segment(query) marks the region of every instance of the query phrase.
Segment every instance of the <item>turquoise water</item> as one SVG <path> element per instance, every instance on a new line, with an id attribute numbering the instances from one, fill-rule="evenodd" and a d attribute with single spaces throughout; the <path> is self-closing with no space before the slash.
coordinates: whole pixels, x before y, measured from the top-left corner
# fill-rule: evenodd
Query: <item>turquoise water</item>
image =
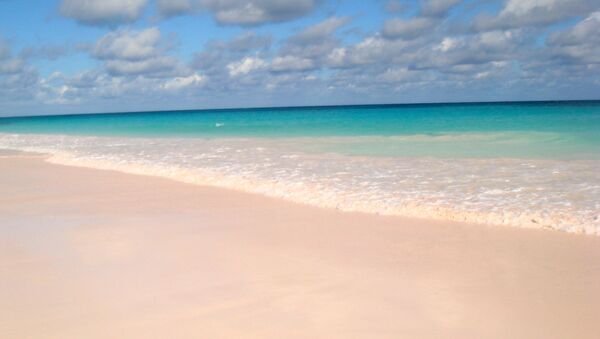
<path id="1" fill-rule="evenodd" d="M 318 107 L 151 112 L 10 118 L 0 118 L 0 148 L 48 153 L 50 162 L 164 177 L 193 184 L 217 186 L 267 195 L 301 203 L 342 210 L 500 225 L 541 228 L 600 235 L 600 101 L 576 102 L 496 103 Z"/>
<path id="2" fill-rule="evenodd" d="M 199 137 L 212 138 L 235 137 L 266 138 L 317 137 L 339 137 L 331 142 L 304 145 L 306 151 L 326 151 L 354 155 L 398 156 L 485 157 L 521 157 L 582 158 L 597 157 L 600 153 L 600 101 L 595 101 L 569 102 L 493 103 L 318 107 L 146 112 L 134 113 L 48 116 L 0 119 L 0 133 L 23 133 L 139 137 Z"/>

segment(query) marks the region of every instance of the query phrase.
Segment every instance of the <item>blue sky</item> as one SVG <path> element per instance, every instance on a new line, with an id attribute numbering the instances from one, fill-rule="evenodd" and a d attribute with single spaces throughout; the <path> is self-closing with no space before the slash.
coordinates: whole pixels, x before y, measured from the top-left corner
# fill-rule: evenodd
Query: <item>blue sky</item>
<path id="1" fill-rule="evenodd" d="M 38 1 L 0 0 L 0 115 L 46 114 L 262 106 L 512 100 L 600 99 L 600 0 L 493 0 L 471 1 L 448 0 L 396 1 L 294 0 L 72 0 Z"/>

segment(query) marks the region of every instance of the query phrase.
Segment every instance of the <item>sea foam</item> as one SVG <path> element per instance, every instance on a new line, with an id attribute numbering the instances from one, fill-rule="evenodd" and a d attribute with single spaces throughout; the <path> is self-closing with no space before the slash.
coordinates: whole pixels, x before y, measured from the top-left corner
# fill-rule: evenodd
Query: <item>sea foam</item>
<path id="1" fill-rule="evenodd" d="M 226 138 L 211 139 L 193 138 L 141 138 L 0 134 L 0 148 L 46 153 L 50 155 L 49 162 L 162 177 L 193 184 L 210 185 L 281 198 L 296 202 L 341 210 L 496 225 L 553 229 L 569 232 L 600 235 L 600 160 L 581 160 L 485 158 L 381 157 L 354 156 L 331 153 L 303 152 L 290 146 L 301 141 L 292 139 Z M 311 140 L 317 144 L 323 141 Z"/>

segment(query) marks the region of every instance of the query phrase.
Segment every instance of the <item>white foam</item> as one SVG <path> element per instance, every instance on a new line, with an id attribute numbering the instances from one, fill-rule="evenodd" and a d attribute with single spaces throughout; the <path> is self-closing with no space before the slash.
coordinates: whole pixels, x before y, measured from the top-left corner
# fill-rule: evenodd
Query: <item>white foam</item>
<path id="1" fill-rule="evenodd" d="M 0 134 L 0 148 L 47 153 L 51 154 L 49 161 L 57 163 L 164 177 L 188 183 L 217 186 L 282 198 L 292 201 L 348 211 L 352 211 L 522 227 L 555 229 L 570 232 L 600 235 L 600 160 L 588 160 L 459 159 L 355 157 L 332 154 L 306 154 L 280 146 L 292 142 L 279 139 L 159 139 Z"/>

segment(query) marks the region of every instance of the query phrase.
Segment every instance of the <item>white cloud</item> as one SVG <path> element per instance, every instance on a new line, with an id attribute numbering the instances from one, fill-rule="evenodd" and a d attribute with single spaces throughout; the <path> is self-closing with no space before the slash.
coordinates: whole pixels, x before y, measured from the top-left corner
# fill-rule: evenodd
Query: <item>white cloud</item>
<path id="1" fill-rule="evenodd" d="M 306 27 L 302 30 L 286 39 L 279 51 L 279 56 L 293 56 L 296 58 L 295 63 L 297 64 L 300 59 L 304 59 L 303 65 L 308 68 L 308 62 L 314 64 L 310 67 L 318 67 L 324 63 L 328 55 L 336 48 L 340 46 L 341 41 L 335 34 L 340 28 L 350 22 L 350 18 L 346 17 L 330 17 L 320 22 Z M 288 62 L 294 61 L 289 58 Z"/>
<path id="2" fill-rule="evenodd" d="M 558 59 L 564 63 L 573 64 L 583 64 L 587 65 L 596 64 L 600 64 L 600 11 L 592 13 L 586 18 L 571 28 L 560 32 L 556 32 L 549 36 L 546 43 L 550 47 L 552 57 Z"/>
<path id="3" fill-rule="evenodd" d="M 215 17 L 217 21 L 223 24 L 256 25 L 271 22 L 277 22 L 291 20 L 307 14 L 312 11 L 315 5 L 315 0 L 280 0 L 276 1 L 270 0 L 252 0 L 248 1 L 222 0 L 203 0 L 205 6 L 214 12 Z"/>
<path id="4" fill-rule="evenodd" d="M 327 64 L 334 67 L 342 67 L 345 65 L 346 61 L 347 49 L 342 47 L 338 47 L 331 51 L 327 57 Z"/>
<path id="5" fill-rule="evenodd" d="M 478 30 L 487 30 L 517 28 L 545 25 L 563 21 L 581 15 L 586 14 L 598 7 L 600 2 L 597 0 L 508 0 L 500 11 L 496 16 L 481 15 L 477 17 L 474 23 L 474 27 Z"/>
<path id="6" fill-rule="evenodd" d="M 317 0 L 179 0 L 173 1 L 163 0 L 159 0 L 159 12 L 164 16 L 168 16 L 186 14 L 192 14 L 201 10 L 206 10 L 212 13 L 217 22 L 224 25 L 230 25 L 253 26 L 268 23 L 287 21 L 301 17 L 309 13 L 315 8 Z"/>
<path id="7" fill-rule="evenodd" d="M 161 87 L 167 90 L 179 90 L 187 87 L 196 86 L 204 83 L 205 79 L 204 77 L 196 73 L 186 77 L 177 77 L 167 80 Z"/>
<path id="8" fill-rule="evenodd" d="M 550 10 L 565 2 L 560 0 L 509 0 L 501 11 L 500 15 L 511 15 L 520 16 L 527 15 L 538 10 Z"/>
<path id="9" fill-rule="evenodd" d="M 245 31 L 234 37 L 229 41 L 224 43 L 222 42 L 214 42 L 215 47 L 235 52 L 248 52 L 254 50 L 259 50 L 268 49 L 271 44 L 271 36 L 261 36 L 251 31 Z"/>
<path id="10" fill-rule="evenodd" d="M 556 32 L 549 36 L 548 42 L 551 44 L 570 45 L 584 43 L 600 43 L 600 10 L 592 13 L 581 21 L 571 28 L 564 31 Z"/>
<path id="11" fill-rule="evenodd" d="M 179 64 L 178 60 L 172 57 L 164 56 L 140 60 L 126 60 L 120 59 L 112 60 L 108 60 L 105 65 L 108 72 L 114 75 L 143 75 L 152 77 L 155 76 L 161 77 L 170 76 L 176 73 Z"/>
<path id="12" fill-rule="evenodd" d="M 443 52 L 447 52 L 451 50 L 456 48 L 460 43 L 460 39 L 452 37 L 447 37 L 442 40 L 442 41 L 435 49 L 439 50 Z"/>
<path id="13" fill-rule="evenodd" d="M 61 5 L 60 10 L 63 15 L 74 19 L 81 23 L 91 25 L 106 25 L 124 23 L 129 23 L 137 20 L 141 15 L 149 0 L 63 0 Z"/>
<path id="14" fill-rule="evenodd" d="M 253 57 L 246 57 L 241 60 L 228 64 L 227 68 L 231 77 L 235 77 L 247 74 L 253 71 L 263 69 L 267 66 L 267 62 L 259 58 Z"/>
<path id="15" fill-rule="evenodd" d="M 410 70 L 405 67 L 393 67 L 395 68 L 390 68 L 385 71 L 379 78 L 380 81 L 389 82 L 407 82 L 416 81 L 420 79 L 420 72 Z"/>
<path id="16" fill-rule="evenodd" d="M 271 65 L 271 69 L 276 72 L 295 71 L 303 71 L 311 69 L 315 67 L 314 63 L 311 59 L 303 58 L 298 57 L 289 55 L 289 56 L 278 57 L 274 58 Z"/>
<path id="17" fill-rule="evenodd" d="M 0 76 L 8 76 L 6 75 L 18 76 L 22 72 L 26 71 L 26 60 L 21 56 L 17 57 L 13 57 L 9 44 L 0 36 Z"/>
<path id="18" fill-rule="evenodd" d="M 9 59 L 5 60 L 0 60 L 0 74 L 12 74 L 19 73 L 24 67 L 25 62 L 21 59 Z"/>
<path id="19" fill-rule="evenodd" d="M 97 58 L 102 59 L 113 59 L 117 58 L 131 60 L 138 60 L 150 57 L 157 54 L 158 50 L 158 45 L 161 36 L 160 31 L 156 28 L 150 28 L 140 31 L 121 30 L 108 33 L 97 42 L 92 50 L 92 55 Z"/>
<path id="20" fill-rule="evenodd" d="M 309 43 L 328 38 L 332 34 L 341 27 L 349 22 L 351 18 L 345 17 L 330 17 L 330 18 L 306 28 L 299 33 L 291 37 L 290 40 L 296 43 Z"/>
<path id="21" fill-rule="evenodd" d="M 450 9 L 459 4 L 462 0 L 427 0 L 423 2 L 420 12 L 422 15 L 429 16 L 437 17 L 446 15 Z"/>
<path id="22" fill-rule="evenodd" d="M 483 64 L 493 62 L 502 61 L 515 58 L 519 52 L 524 53 L 526 52 L 520 49 L 523 42 L 523 35 L 518 31 L 491 31 L 471 35 L 461 36 L 453 36 L 445 37 L 439 42 L 429 48 L 424 49 L 415 62 L 422 68 L 431 68 L 445 71 L 457 65 Z"/>
<path id="23" fill-rule="evenodd" d="M 37 99 L 47 104 L 52 105 L 70 105 L 79 103 L 83 100 L 77 95 L 77 89 L 71 87 L 67 85 L 63 85 L 53 86 L 47 82 L 45 78 L 40 81 L 40 90 L 36 94 Z"/>
<path id="24" fill-rule="evenodd" d="M 93 57 L 103 61 L 106 71 L 113 76 L 132 76 L 165 77 L 178 76 L 185 73 L 189 73 L 177 58 L 166 55 L 168 48 L 167 42 L 162 40 L 160 31 L 156 28 L 150 28 L 140 31 L 136 31 L 125 29 L 110 32 L 100 38 L 96 44 L 91 48 L 90 53 Z"/>
<path id="25" fill-rule="evenodd" d="M 420 36 L 427 35 L 435 26 L 437 22 L 432 19 L 424 17 L 417 17 L 408 20 L 396 19 L 391 19 L 386 22 L 383 29 L 383 35 L 387 38 L 395 39 L 399 38 L 408 40 L 417 38 Z"/>
<path id="26" fill-rule="evenodd" d="M 404 42 L 402 40 L 396 41 L 391 41 L 384 39 L 378 35 L 373 36 L 369 36 L 353 46 L 337 48 L 332 51 L 327 57 L 328 66 L 343 68 L 348 67 L 352 67 L 374 63 L 383 62 L 387 62 L 387 58 L 394 54 L 398 54 L 398 47 L 403 46 Z"/>
<path id="27" fill-rule="evenodd" d="M 333 16 L 305 27 L 287 26 L 285 32 L 269 34 L 271 27 L 260 29 L 260 34 L 246 30 L 227 40 L 211 40 L 188 62 L 175 56 L 176 44 L 156 27 L 137 29 L 129 27 L 114 28 L 94 43 L 71 49 L 87 52 L 99 65 L 74 76 L 56 73 L 45 78 L 34 67 L 44 55 L 65 55 L 60 49 L 22 46 L 20 51 L 12 51 L 5 40 L 0 39 L 0 107 L 16 107 L 21 103 L 35 102 L 55 105 L 78 104 L 96 109 L 96 103 L 104 101 L 113 110 L 113 103 L 133 108 L 134 103 L 166 103 L 165 98 L 173 98 L 170 105 L 227 104 L 227 99 L 234 93 L 240 105 L 273 99 L 273 104 L 293 102 L 299 104 L 316 97 L 334 100 L 361 100 L 376 97 L 389 101 L 403 95 L 410 100 L 418 100 L 411 95 L 421 93 L 420 99 L 443 100 L 463 90 L 461 100 L 483 92 L 487 98 L 510 99 L 496 94 L 508 88 L 518 88 L 519 98 L 526 98 L 527 88 L 539 93 L 555 85 L 573 92 L 597 93 L 600 86 L 600 14 L 599 0 L 543 0 L 503 1 L 497 13 L 486 16 L 481 14 L 490 7 L 474 4 L 466 18 L 460 10 L 446 18 L 459 0 L 423 0 L 402 8 L 411 10 L 398 19 L 389 20 L 377 31 L 365 30 L 352 23 L 350 17 Z M 298 2 L 271 0 L 242 1 L 238 0 L 156 0 L 156 7 L 161 17 L 203 13 L 214 16 L 220 24 L 249 26 L 294 19 L 307 14 L 320 0 Z M 90 11 L 99 6 L 108 6 L 103 10 L 96 10 L 95 19 L 79 19 L 95 24 L 114 24 L 134 20 L 143 14 L 128 10 L 113 11 L 113 15 L 98 15 L 118 2 L 96 2 L 85 10 Z M 565 21 L 563 25 L 548 26 L 570 18 L 578 18 L 579 22 Z M 53 70 L 48 68 L 59 63 L 44 63 L 44 73 Z M 75 2 L 62 1 L 64 7 Z M 451 93 L 444 98 L 438 93 Z"/>
<path id="28" fill-rule="evenodd" d="M 167 17 L 185 14 L 188 13 L 193 12 L 196 8 L 194 4 L 191 0 L 158 0 L 157 4 L 159 12 L 162 16 Z"/>

